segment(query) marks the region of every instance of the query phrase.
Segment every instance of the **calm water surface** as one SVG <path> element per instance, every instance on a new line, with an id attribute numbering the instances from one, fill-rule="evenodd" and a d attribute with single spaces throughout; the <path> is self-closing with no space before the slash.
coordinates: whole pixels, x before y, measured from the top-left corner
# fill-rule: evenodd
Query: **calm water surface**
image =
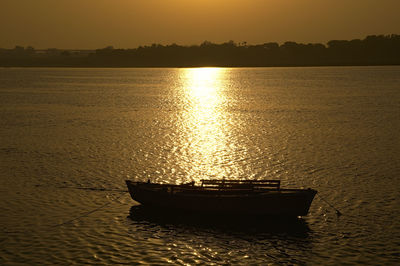
<path id="1" fill-rule="evenodd" d="M 400 67 L 327 67 L 323 68 L 282 68 L 228 69 L 224 68 L 160 69 L 0 69 L 0 226 L 0 264 L 111 264 L 243 264 L 336 264 L 340 263 L 395 264 L 400 261 Z M 246 221 L 231 223 L 189 220 L 179 217 L 167 220 L 149 216 L 124 192 L 124 179 L 170 183 L 178 183 L 225 177 L 233 178 L 280 179 L 284 187 L 311 187 L 343 213 L 341 217 L 317 196 L 307 217 L 290 222 Z"/>

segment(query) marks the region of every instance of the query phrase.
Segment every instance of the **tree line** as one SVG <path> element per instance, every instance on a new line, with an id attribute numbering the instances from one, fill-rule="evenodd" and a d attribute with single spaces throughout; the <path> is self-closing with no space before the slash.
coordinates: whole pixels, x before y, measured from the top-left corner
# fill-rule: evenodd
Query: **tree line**
<path id="1" fill-rule="evenodd" d="M 370 35 L 363 39 L 345 40 L 331 40 L 327 44 L 313 43 L 305 44 L 287 41 L 281 45 L 275 42 L 253 45 L 231 41 L 219 44 L 206 41 L 198 45 L 184 46 L 176 44 L 166 45 L 156 44 L 130 49 L 116 49 L 111 46 L 95 50 L 62 50 L 56 49 L 36 50 L 32 47 L 25 47 L 17 46 L 13 49 L 0 49 L 0 66 L 7 67 L 20 66 L 93 67 L 193 67 L 208 66 L 231 67 L 256 67 L 279 66 L 336 66 L 359 65 L 400 65 L 400 35 L 392 34 L 390 35 Z"/>

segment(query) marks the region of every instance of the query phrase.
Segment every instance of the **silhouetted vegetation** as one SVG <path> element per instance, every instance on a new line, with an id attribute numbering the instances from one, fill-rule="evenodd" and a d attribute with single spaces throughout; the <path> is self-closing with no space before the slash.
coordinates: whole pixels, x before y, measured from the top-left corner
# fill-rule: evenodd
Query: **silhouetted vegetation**
<path id="1" fill-rule="evenodd" d="M 199 45 L 187 46 L 182 46 L 175 44 L 168 45 L 154 44 L 150 46 L 143 46 L 133 49 L 115 49 L 111 46 L 102 49 L 92 50 L 62 50 L 56 49 L 36 50 L 32 47 L 26 47 L 17 46 L 13 49 L 0 49 L 0 66 L 41 66 L 86 67 L 187 67 L 210 66 L 241 67 L 284 66 L 309 66 L 348 65 L 400 65 L 400 35 L 392 35 L 376 35 L 368 36 L 364 39 L 346 40 L 333 40 L 325 44 L 313 43 L 305 44 L 293 42 L 286 42 L 280 45 L 274 42 L 255 45 L 247 45 L 247 43 L 236 43 L 232 41 L 217 44 L 206 41 Z"/>

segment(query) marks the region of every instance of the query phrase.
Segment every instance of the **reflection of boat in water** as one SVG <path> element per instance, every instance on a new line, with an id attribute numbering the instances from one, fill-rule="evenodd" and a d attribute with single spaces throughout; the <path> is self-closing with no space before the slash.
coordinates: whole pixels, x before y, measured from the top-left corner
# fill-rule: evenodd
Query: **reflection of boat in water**
<path id="1" fill-rule="evenodd" d="M 307 215 L 313 199 L 318 191 L 311 189 L 281 189 L 279 180 L 202 180 L 201 186 L 196 186 L 193 182 L 188 184 L 178 185 L 137 182 L 127 180 L 126 183 L 130 192 L 132 199 L 140 203 L 144 206 L 154 208 L 161 212 L 172 212 L 205 214 L 234 215 L 302 216 Z"/>
<path id="2" fill-rule="evenodd" d="M 145 228 L 152 228 L 156 226 L 164 227 L 164 232 L 182 232 L 182 229 L 189 229 L 189 232 L 197 234 L 198 233 L 213 232 L 217 234 L 221 233 L 238 234 L 244 237 L 262 238 L 274 235 L 280 237 L 292 236 L 302 239 L 309 237 L 310 229 L 307 222 L 303 219 L 295 217 L 265 216 L 261 216 L 254 219 L 247 216 L 229 215 L 212 215 L 212 219 L 209 215 L 204 215 L 196 213 L 177 212 L 156 211 L 152 208 L 149 208 L 142 205 L 133 205 L 130 209 L 128 218 L 140 225 L 138 230 L 148 230 Z"/>

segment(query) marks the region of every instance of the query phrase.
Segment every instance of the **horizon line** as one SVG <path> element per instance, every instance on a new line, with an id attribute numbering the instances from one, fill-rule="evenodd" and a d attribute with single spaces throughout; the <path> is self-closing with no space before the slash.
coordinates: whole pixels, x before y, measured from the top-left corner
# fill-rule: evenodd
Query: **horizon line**
<path id="1" fill-rule="evenodd" d="M 280 46 L 286 43 L 292 43 L 308 45 L 321 44 L 325 46 L 332 41 L 347 41 L 364 40 L 369 37 L 387 37 L 400 36 L 400 34 L 393 33 L 389 34 L 373 34 L 365 36 L 363 39 L 359 38 L 351 39 L 332 39 L 324 43 L 318 42 L 297 42 L 293 40 L 288 40 L 283 42 L 271 41 L 260 43 L 251 44 L 245 41 L 237 42 L 233 40 L 229 40 L 224 42 L 214 42 L 206 40 L 199 44 L 181 44 L 174 42 L 167 44 L 156 43 L 140 45 L 135 47 L 124 47 L 126 48 L 117 47 L 117 48 L 110 44 L 100 48 L 65 48 L 49 47 L 45 48 L 39 47 L 41 48 L 36 48 L 32 45 L 27 45 L 25 46 L 16 44 L 14 47 L 10 48 L 0 47 L 0 49 L 11 50 L 20 47 L 26 49 L 31 47 L 36 51 L 45 51 L 55 49 L 55 50 L 76 51 L 95 51 L 101 49 L 107 49 L 107 48 L 116 50 L 121 49 L 121 50 L 128 49 L 137 49 L 141 47 L 162 46 L 166 47 L 169 46 L 192 47 L 196 46 L 200 46 L 206 43 L 214 45 L 229 44 L 229 43 L 244 47 L 249 46 L 254 46 L 266 44 L 271 43 L 275 43 Z"/>

